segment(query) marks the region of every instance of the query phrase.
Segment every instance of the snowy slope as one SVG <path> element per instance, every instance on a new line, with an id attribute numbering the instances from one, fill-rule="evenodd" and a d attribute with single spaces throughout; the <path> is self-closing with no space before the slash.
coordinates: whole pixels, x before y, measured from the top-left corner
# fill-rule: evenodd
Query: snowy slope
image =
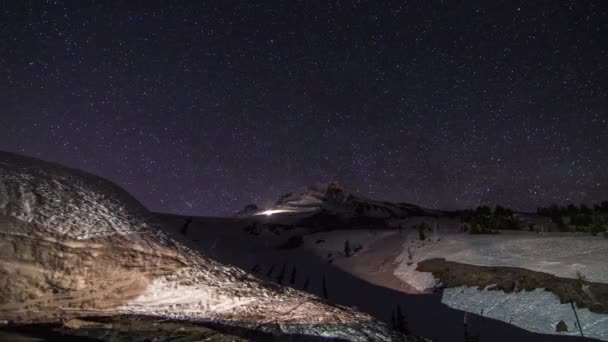
<path id="1" fill-rule="evenodd" d="M 140 314 L 187 320 L 214 321 L 236 325 L 330 337 L 337 337 L 357 341 L 374 341 L 395 340 L 401 338 L 368 316 L 348 308 L 329 305 L 314 296 L 262 281 L 237 268 L 220 264 L 193 250 L 164 233 L 148 211 L 130 196 L 110 182 L 86 173 L 26 157 L 0 152 L 0 301 L 0 319 L 18 322 L 55 321 L 90 315 Z"/>

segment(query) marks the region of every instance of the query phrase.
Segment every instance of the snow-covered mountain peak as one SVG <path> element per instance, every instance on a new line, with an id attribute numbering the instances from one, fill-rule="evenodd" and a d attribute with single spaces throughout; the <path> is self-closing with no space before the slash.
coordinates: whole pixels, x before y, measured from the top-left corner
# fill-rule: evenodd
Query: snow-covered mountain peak
<path id="1" fill-rule="evenodd" d="M 325 202 L 342 202 L 346 200 L 350 194 L 346 189 L 346 188 L 335 182 L 331 183 L 311 186 L 301 191 L 286 194 L 280 197 L 278 201 L 274 204 L 277 206 L 291 207 L 319 207 Z"/>
<path id="2" fill-rule="evenodd" d="M 339 183 L 333 182 L 326 184 L 322 184 L 308 187 L 303 190 L 286 194 L 280 197 L 274 206 L 251 213 L 251 215 L 266 215 L 302 213 L 315 213 L 321 211 L 346 217 L 362 216 L 382 218 L 401 218 L 414 215 L 436 215 L 440 212 L 425 209 L 415 205 L 404 203 L 385 202 L 371 199 L 361 196 L 355 194 Z"/>

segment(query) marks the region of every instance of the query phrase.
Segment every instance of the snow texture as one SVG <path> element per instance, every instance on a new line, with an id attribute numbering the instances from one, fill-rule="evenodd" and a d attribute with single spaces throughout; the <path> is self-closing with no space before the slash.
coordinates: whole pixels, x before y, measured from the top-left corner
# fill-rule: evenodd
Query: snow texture
<path id="1" fill-rule="evenodd" d="M 539 289 L 532 291 L 525 291 L 506 293 L 502 291 L 488 290 L 479 291 L 477 288 L 465 287 L 445 289 L 443 295 L 442 302 L 451 307 L 504 321 L 534 332 L 573 335 L 581 335 L 575 324 L 576 320 L 574 313 L 570 304 L 561 304 L 559 298 L 552 293 Z M 586 309 L 576 309 L 585 336 L 608 341 L 608 315 L 595 314 Z M 568 332 L 556 333 L 556 324 L 562 320 L 568 325 Z"/>
<path id="2" fill-rule="evenodd" d="M 410 266 L 405 262 L 408 258 L 407 244 L 404 245 L 404 249 L 400 257 L 402 261 L 395 274 L 409 283 L 415 269 L 416 262 L 433 258 L 445 258 L 445 260 L 481 266 L 497 266 L 520 267 L 535 271 L 547 273 L 562 277 L 576 279 L 578 271 L 590 281 L 608 283 L 608 264 L 605 259 L 608 254 L 608 242 L 603 238 L 586 235 L 568 236 L 557 236 L 552 233 L 544 234 L 509 232 L 503 232 L 497 235 L 475 235 L 459 233 L 453 233 L 439 234 L 440 241 L 436 243 L 429 243 L 423 244 L 413 249 L 414 264 Z M 421 282 L 419 286 L 423 286 L 426 282 Z"/>
<path id="3" fill-rule="evenodd" d="M 145 230 L 148 226 L 145 222 L 146 210 L 127 193 L 105 180 L 82 172 L 0 151 L 0 215 L 11 216 L 28 223 L 34 223 L 52 232 L 74 239 L 79 240 L 138 232 Z"/>
<path id="4" fill-rule="evenodd" d="M 418 261 L 436 258 L 443 258 L 450 261 L 481 266 L 499 266 L 518 267 L 566 278 L 577 278 L 578 271 L 590 281 L 608 283 L 608 263 L 604 260 L 608 254 L 608 243 L 604 238 L 585 235 L 560 236 L 559 233 L 541 234 L 522 232 L 502 232 L 497 235 L 474 235 L 459 233 L 445 233 L 434 236 L 434 242 L 418 242 L 408 241 L 404 243 L 403 251 L 397 259 L 400 263 L 394 274 L 420 291 L 434 287 L 438 282 L 431 273 L 420 272 L 416 271 Z M 479 314 L 484 308 L 484 315 L 511 323 L 534 332 L 545 333 L 555 333 L 555 325 L 562 319 L 569 325 L 572 334 L 573 325 L 572 310 L 569 304 L 561 304 L 556 296 L 543 290 L 528 292 L 505 293 L 501 291 L 479 291 L 475 288 L 452 288 L 445 290 L 443 300 L 448 306 Z M 584 309 L 579 312 L 585 335 L 608 340 L 608 315 L 596 314 Z M 410 261 L 409 255 L 413 255 Z"/>
<path id="5" fill-rule="evenodd" d="M 193 250 L 163 232 L 147 210 L 128 194 L 110 182 L 89 174 L 38 160 L 0 152 L 0 216 L 11 224 L 0 223 L 0 233 L 5 236 L 1 244 L 6 250 L 0 256 L 0 275 L 5 276 L 5 284 L 20 284 L 24 286 L 7 286 L 0 302 L 0 319 L 53 321 L 88 314 L 142 314 L 189 320 L 228 322 L 235 325 L 279 325 L 283 331 L 335 337 L 356 341 L 389 341 L 403 338 L 369 316 L 349 308 L 331 305 L 312 295 L 262 281 L 237 268 L 220 264 Z M 61 287 L 49 283 L 49 279 L 62 280 Z M 29 253 L 40 248 L 45 253 Z M 102 283 L 107 291 L 99 291 Z M 18 269 L 28 269 L 27 275 Z M 105 279 L 112 274 L 116 279 Z M 105 298 L 112 297 L 111 304 Z"/>

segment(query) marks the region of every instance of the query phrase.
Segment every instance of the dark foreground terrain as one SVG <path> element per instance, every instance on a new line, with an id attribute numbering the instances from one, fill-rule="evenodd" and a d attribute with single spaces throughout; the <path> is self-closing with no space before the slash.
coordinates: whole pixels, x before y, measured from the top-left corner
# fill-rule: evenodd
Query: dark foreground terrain
<path id="1" fill-rule="evenodd" d="M 256 330 L 223 325 L 215 323 L 192 323 L 166 320 L 159 318 L 136 316 L 114 316 L 110 317 L 91 317 L 80 319 L 73 319 L 60 324 L 5 325 L 0 327 L 0 341 L 12 342 L 39 341 L 110 341 L 115 342 L 174 341 L 185 342 L 194 341 L 225 342 L 258 341 L 284 341 L 303 342 L 342 341 L 338 339 L 328 339 L 299 335 L 286 335 L 267 333 Z"/>

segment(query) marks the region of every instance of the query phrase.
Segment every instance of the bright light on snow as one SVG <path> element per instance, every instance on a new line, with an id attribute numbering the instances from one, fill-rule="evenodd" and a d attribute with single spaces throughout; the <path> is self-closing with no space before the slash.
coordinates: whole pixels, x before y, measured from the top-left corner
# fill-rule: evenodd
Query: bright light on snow
<path id="1" fill-rule="evenodd" d="M 279 213 L 291 212 L 291 210 L 285 210 L 278 209 L 274 210 L 266 210 L 262 212 L 261 212 L 254 215 L 264 215 L 269 216 L 274 214 Z"/>

